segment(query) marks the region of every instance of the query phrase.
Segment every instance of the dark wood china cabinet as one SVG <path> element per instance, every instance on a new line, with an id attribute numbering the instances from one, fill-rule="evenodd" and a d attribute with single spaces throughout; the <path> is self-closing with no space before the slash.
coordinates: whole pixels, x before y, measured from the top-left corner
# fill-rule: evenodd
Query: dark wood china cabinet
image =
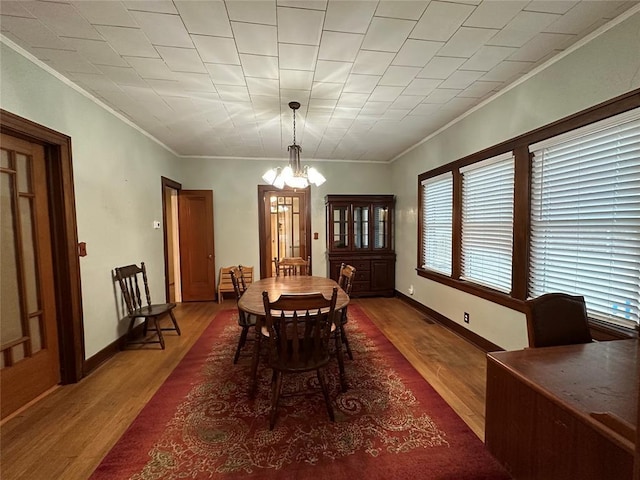
<path id="1" fill-rule="evenodd" d="M 356 268 L 356 273 L 351 296 L 393 296 L 395 288 L 395 255 L 393 243 L 393 220 L 395 199 L 393 195 L 327 195 L 325 199 L 327 224 L 327 253 L 329 277 L 337 281 L 341 263 L 349 264 Z"/>

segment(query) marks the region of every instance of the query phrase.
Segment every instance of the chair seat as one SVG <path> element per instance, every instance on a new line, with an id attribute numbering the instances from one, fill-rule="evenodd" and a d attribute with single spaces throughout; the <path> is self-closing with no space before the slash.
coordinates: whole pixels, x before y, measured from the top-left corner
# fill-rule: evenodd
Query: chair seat
<path id="1" fill-rule="evenodd" d="M 153 317 L 158 316 L 171 310 L 176 307 L 176 303 L 170 303 L 166 304 L 156 304 L 142 307 L 135 310 L 129 316 L 136 317 Z"/>

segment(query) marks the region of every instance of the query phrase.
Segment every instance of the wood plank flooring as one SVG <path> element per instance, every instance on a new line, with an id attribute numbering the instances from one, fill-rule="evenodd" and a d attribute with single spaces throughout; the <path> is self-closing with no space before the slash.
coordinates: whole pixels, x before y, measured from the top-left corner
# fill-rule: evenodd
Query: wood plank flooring
<path id="1" fill-rule="evenodd" d="M 176 313 L 183 335 L 179 337 L 169 331 L 165 335 L 167 348 L 163 351 L 154 346 L 120 352 L 77 384 L 58 387 L 47 396 L 0 424 L 0 475 L 3 480 L 46 480 L 59 479 L 82 480 L 89 476 L 197 339 L 218 311 L 235 307 L 235 300 L 226 300 L 222 303 L 191 303 L 178 305 Z M 354 299 L 398 349 L 449 404 L 480 438 L 484 439 L 484 411 L 486 362 L 484 353 L 466 341 L 438 324 L 432 323 L 420 313 L 397 298 Z"/>

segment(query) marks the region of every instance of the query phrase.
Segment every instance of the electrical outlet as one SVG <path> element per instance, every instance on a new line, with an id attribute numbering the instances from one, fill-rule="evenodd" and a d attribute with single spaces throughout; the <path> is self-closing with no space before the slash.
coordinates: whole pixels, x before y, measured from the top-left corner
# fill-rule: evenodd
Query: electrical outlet
<path id="1" fill-rule="evenodd" d="M 470 321 L 470 317 L 468 312 L 464 312 L 464 321 L 465 323 L 469 323 Z"/>

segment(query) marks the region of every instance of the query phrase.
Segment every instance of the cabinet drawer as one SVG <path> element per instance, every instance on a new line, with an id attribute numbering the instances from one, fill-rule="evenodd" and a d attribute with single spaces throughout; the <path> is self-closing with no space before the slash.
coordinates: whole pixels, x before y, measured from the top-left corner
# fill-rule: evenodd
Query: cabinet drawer
<path id="1" fill-rule="evenodd" d="M 371 264 L 369 260 L 356 260 L 352 263 L 350 263 L 352 266 L 356 268 L 356 272 L 365 271 L 369 271 L 371 268 Z"/>
<path id="2" fill-rule="evenodd" d="M 355 278 L 354 277 L 354 282 L 364 282 L 369 283 L 371 279 L 371 272 L 367 270 L 362 270 L 356 269 Z"/>

